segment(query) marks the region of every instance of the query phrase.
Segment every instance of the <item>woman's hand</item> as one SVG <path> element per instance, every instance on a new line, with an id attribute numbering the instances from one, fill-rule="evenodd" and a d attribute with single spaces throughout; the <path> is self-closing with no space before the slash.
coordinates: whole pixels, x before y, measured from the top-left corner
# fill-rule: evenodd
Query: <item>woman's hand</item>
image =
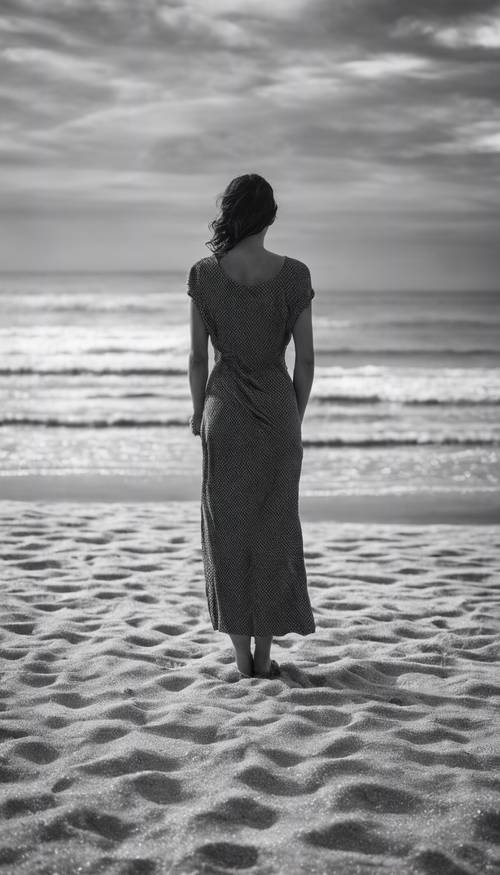
<path id="1" fill-rule="evenodd" d="M 196 412 L 191 415 L 189 421 L 189 425 L 193 434 L 196 435 L 200 435 L 201 422 L 203 414 L 203 412 L 196 413 Z"/>

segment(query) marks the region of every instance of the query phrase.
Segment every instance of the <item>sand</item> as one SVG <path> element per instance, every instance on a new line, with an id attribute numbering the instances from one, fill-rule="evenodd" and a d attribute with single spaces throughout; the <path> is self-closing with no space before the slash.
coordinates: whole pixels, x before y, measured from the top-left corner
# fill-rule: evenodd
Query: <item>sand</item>
<path id="1" fill-rule="evenodd" d="M 303 520 L 306 564 L 317 632 L 308 637 L 289 635 L 274 640 L 273 655 L 282 666 L 280 679 L 239 679 L 228 636 L 212 630 L 206 605 L 200 543 L 199 507 L 191 502 L 118 503 L 0 502 L 2 572 L 0 730 L 0 873 L 62 875 L 78 873 L 286 873 L 484 875 L 500 872 L 500 765 L 499 726 L 500 533 L 495 525 L 415 525 Z"/>

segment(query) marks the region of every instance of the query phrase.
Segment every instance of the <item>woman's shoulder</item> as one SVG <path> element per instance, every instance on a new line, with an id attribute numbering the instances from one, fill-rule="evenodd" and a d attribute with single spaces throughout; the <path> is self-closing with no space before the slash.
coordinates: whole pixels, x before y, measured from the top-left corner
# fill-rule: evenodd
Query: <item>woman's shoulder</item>
<path id="1" fill-rule="evenodd" d="M 193 263 L 188 272 L 189 276 L 192 281 L 202 282 L 204 278 L 208 279 L 212 276 L 218 276 L 219 265 L 214 255 L 208 255 L 200 258 Z M 310 269 L 306 263 L 296 258 L 286 255 L 285 257 L 288 274 L 295 279 L 306 283 L 310 282 Z"/>
<path id="2" fill-rule="evenodd" d="M 210 277 L 215 275 L 214 267 L 216 266 L 214 259 L 210 256 L 203 256 L 193 263 L 192 263 L 187 272 L 187 284 L 189 289 L 194 290 L 199 290 L 205 286 L 210 279 Z"/>
<path id="3" fill-rule="evenodd" d="M 195 275 L 199 275 L 202 270 L 207 266 L 208 266 L 213 259 L 209 256 L 203 256 L 193 263 L 190 267 L 188 273 Z"/>
<path id="4" fill-rule="evenodd" d="M 214 265 L 217 266 L 217 262 L 214 254 L 210 255 L 203 256 L 195 262 L 193 263 L 192 267 L 197 267 L 210 266 Z M 298 269 L 309 269 L 307 265 L 302 261 L 296 258 L 286 255 L 285 257 L 290 265 L 295 267 Z M 277 258 L 283 258 L 283 255 L 277 255 Z"/>
<path id="5" fill-rule="evenodd" d="M 200 271 L 206 268 L 210 268 L 217 265 L 215 257 L 212 255 L 206 255 L 198 259 L 193 265 L 193 267 Z"/>
<path id="6" fill-rule="evenodd" d="M 286 255 L 289 266 L 300 276 L 306 275 L 310 272 L 308 265 L 304 262 L 298 259 Z"/>

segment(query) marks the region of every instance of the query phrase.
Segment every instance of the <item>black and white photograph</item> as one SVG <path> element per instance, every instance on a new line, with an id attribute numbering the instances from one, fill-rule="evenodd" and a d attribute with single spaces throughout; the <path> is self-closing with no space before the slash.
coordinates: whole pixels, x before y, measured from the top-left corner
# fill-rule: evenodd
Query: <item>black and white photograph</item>
<path id="1" fill-rule="evenodd" d="M 0 0 L 0 875 L 500 875 L 500 0 Z"/>

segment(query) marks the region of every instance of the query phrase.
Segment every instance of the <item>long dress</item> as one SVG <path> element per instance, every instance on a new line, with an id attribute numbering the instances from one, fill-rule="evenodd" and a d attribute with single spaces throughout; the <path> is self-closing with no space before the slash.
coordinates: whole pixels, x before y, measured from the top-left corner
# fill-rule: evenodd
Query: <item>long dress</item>
<path id="1" fill-rule="evenodd" d="M 195 302 L 214 346 L 214 364 L 207 381 L 200 430 L 202 450 L 201 543 L 208 608 L 214 630 L 240 635 L 281 636 L 291 632 L 306 635 L 315 632 L 315 623 L 309 599 L 299 509 L 299 485 L 303 453 L 300 418 L 292 379 L 285 363 L 285 353 L 296 318 L 315 296 L 308 266 L 287 255 L 278 274 L 268 280 L 252 286 L 244 286 L 227 275 L 215 255 L 200 258 L 189 270 L 186 292 Z"/>

